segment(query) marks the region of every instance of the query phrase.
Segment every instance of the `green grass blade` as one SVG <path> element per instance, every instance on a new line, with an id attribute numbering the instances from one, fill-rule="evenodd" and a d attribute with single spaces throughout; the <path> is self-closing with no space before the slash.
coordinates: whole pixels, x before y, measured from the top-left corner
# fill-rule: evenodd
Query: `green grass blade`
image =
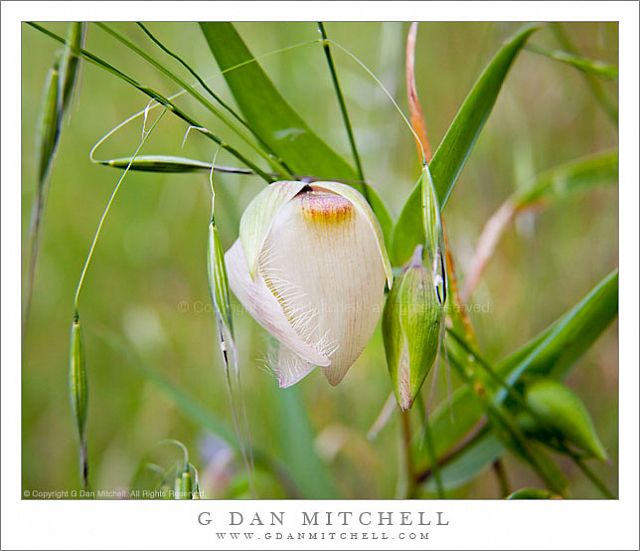
<path id="1" fill-rule="evenodd" d="M 277 395 L 273 397 L 278 403 L 281 461 L 286 465 L 290 475 L 299 488 L 304 497 L 308 499 L 334 499 L 339 497 L 335 484 L 326 465 L 316 452 L 313 431 L 303 404 L 300 397 L 298 388 L 294 386 L 286 389 L 276 389 Z"/>
<path id="2" fill-rule="evenodd" d="M 612 65 L 599 60 L 595 60 L 571 53 L 560 50 L 554 50 L 545 48 L 531 44 L 526 47 L 526 50 L 548 58 L 557 61 L 564 63 L 587 74 L 609 80 L 614 80 L 618 78 L 618 68 Z"/>
<path id="3" fill-rule="evenodd" d="M 503 83 L 513 62 L 527 40 L 537 27 L 529 25 L 524 27 L 505 43 L 485 69 L 463 103 L 435 153 L 430 164 L 431 173 L 441 208 L 444 208 L 454 186 L 475 144 L 494 105 Z M 416 245 L 424 242 L 425 236 L 422 222 L 421 195 L 421 185 L 416 185 L 403 208 L 394 231 L 391 255 L 392 264 L 399 266 L 409 259 Z"/>
<path id="4" fill-rule="evenodd" d="M 525 372 L 560 378 L 564 377 L 575 363 L 589 348 L 617 315 L 618 303 L 618 276 L 616 271 L 606 277 L 573 308 L 521 348 L 495 365 L 495 370 L 498 375 L 512 384 Z M 430 416 L 437 456 L 442 457 L 467 436 L 482 419 L 484 411 L 470 388 L 465 385 L 454 392 L 449 403 L 444 402 L 438 406 Z M 425 451 L 416 446 L 416 462 L 420 470 L 429 467 L 429 458 Z M 506 392 L 499 390 L 496 397 L 499 400 L 504 399 Z"/>
<path id="5" fill-rule="evenodd" d="M 579 446 L 589 450 L 601 459 L 605 459 L 606 453 L 600 443 L 587 411 L 579 399 L 560 383 L 552 379 L 535 378 L 532 385 L 527 385 L 527 392 L 524 397 L 495 372 L 490 365 L 468 346 L 461 337 L 451 330 L 449 334 L 474 361 L 473 364 L 479 365 L 490 379 L 509 395 L 539 426 L 551 426 L 566 438 Z M 514 436 L 507 435 L 507 444 L 532 466 L 548 484 L 549 488 L 562 495 L 567 486 L 566 478 L 541 447 L 523 436 L 521 423 L 512 423 L 506 416 L 508 432 Z M 550 447 L 570 457 L 605 497 L 611 498 L 611 494 L 604 483 L 584 465 L 579 455 L 566 446 L 565 441 L 561 440 Z M 487 413 L 490 418 L 495 417 L 492 411 L 495 407 L 489 407 Z M 485 388 L 479 396 L 488 394 Z M 506 424 L 500 419 L 496 419 L 501 425 Z M 473 383 L 480 383 L 481 379 L 476 379 Z"/>
<path id="6" fill-rule="evenodd" d="M 533 183 L 515 194 L 512 200 L 516 209 L 522 209 L 541 201 L 551 201 L 559 199 L 573 192 L 588 189 L 595 186 L 616 184 L 618 180 L 618 151 L 607 151 L 576 160 L 545 172 L 536 178 Z"/>
<path id="7" fill-rule="evenodd" d="M 615 318 L 618 312 L 618 274 L 616 270 L 603 279 L 592 291 L 566 314 L 530 343 L 514 354 L 496 365 L 496 372 L 512 385 L 524 371 L 559 378 L 564 377 L 576 362 Z"/>

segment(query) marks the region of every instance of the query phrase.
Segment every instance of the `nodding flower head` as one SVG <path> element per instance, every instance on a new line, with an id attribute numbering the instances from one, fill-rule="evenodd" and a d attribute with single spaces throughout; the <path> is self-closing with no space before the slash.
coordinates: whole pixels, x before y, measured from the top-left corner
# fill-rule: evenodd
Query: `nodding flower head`
<path id="1" fill-rule="evenodd" d="M 374 330 L 382 310 L 385 281 L 391 286 L 391 269 L 378 222 L 366 201 L 357 191 L 347 185 L 333 182 L 316 182 L 312 184 L 290 181 L 272 183 L 254 198 L 242 215 L 239 240 L 225 253 L 231 289 L 246 309 L 280 344 L 274 368 L 281 387 L 292 386 L 318 366 L 331 385 L 337 385 L 362 352 Z"/>

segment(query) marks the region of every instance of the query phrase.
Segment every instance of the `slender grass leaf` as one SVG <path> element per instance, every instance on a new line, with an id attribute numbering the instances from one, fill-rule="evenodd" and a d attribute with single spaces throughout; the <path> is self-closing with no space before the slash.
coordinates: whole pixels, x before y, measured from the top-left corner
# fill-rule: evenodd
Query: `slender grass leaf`
<path id="1" fill-rule="evenodd" d="M 244 130 L 251 128 L 231 109 L 232 118 L 227 115 L 229 108 L 226 104 L 222 103 L 225 110 L 219 109 L 194 87 L 172 71 L 164 64 L 159 62 L 153 57 L 140 48 L 125 36 L 106 23 L 96 22 L 97 26 L 109 34 L 143 59 L 152 66 L 177 84 L 211 113 L 220 119 L 226 126 L 232 130 L 251 148 L 268 162 L 274 161 L 272 154 L 255 144 L 253 137 Z M 146 28 L 142 26 L 147 36 L 152 36 Z M 154 43 L 161 46 L 160 41 L 153 37 Z M 164 52 L 168 51 L 163 45 Z M 179 57 L 173 54 L 174 57 Z"/>
<path id="2" fill-rule="evenodd" d="M 502 85 L 514 60 L 532 33 L 537 30 L 536 26 L 526 25 L 505 43 L 485 69 L 463 103 L 435 153 L 430 164 L 431 173 L 441 208 L 445 206 L 455 184 L 494 105 Z M 403 208 L 393 234 L 392 261 L 395 265 L 400 265 L 407 261 L 417 244 L 423 243 L 425 239 L 422 221 L 421 185 L 416 185 Z"/>
<path id="3" fill-rule="evenodd" d="M 279 424 L 279 441 L 282 452 L 281 461 L 286 465 L 291 477 L 300 489 L 304 497 L 308 499 L 333 499 L 339 497 L 335 484 L 325 464 L 316 452 L 313 431 L 300 397 L 298 388 L 294 386 L 286 389 L 278 389 L 274 399 L 278 402 Z"/>
<path id="4" fill-rule="evenodd" d="M 618 314 L 618 274 L 616 270 L 603 279 L 588 295 L 550 327 L 520 350 L 496 365 L 496 372 L 510 384 L 514 384 L 524 372 L 547 375 L 557 379 L 563 378 L 575 363 L 586 351 Z M 504 397 L 504 392 L 500 392 L 498 397 Z"/>
<path id="5" fill-rule="evenodd" d="M 552 50 L 531 44 L 526 47 L 526 50 L 566 64 L 588 74 L 609 80 L 614 80 L 618 78 L 618 68 L 612 65 L 599 60 L 595 60 L 571 53 L 560 50 Z"/>

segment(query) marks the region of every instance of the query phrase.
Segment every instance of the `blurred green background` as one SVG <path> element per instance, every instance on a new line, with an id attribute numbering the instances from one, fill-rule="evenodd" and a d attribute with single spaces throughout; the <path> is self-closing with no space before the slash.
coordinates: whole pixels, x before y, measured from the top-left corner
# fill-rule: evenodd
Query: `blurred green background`
<path id="1" fill-rule="evenodd" d="M 206 244 L 210 204 L 207 175 L 129 173 L 108 218 L 80 299 L 89 375 L 90 405 L 88 428 L 92 487 L 110 489 L 129 487 L 144 460 L 167 461 L 168 451 L 157 446 L 165 438 L 176 438 L 188 447 L 208 498 L 244 495 L 243 469 L 223 445 L 185 415 L 139 370 L 138 360 L 113 347 L 105 336 L 116 334 L 146 363 L 231 426 L 231 418 L 207 287 Z M 79 88 L 64 127 L 50 186 L 31 316 L 23 341 L 22 392 L 22 481 L 24 489 L 63 490 L 79 486 L 76 439 L 67 390 L 68 351 L 73 293 L 97 223 L 120 172 L 90 163 L 89 149 L 116 124 L 148 105 L 146 97 L 94 66 L 83 64 Z M 513 191 L 543 170 L 580 157 L 617 146 L 617 132 L 592 95 L 581 74 L 573 68 L 523 50 L 516 61 L 491 116 L 445 210 L 449 239 L 462 280 L 484 222 Z M 471 313 L 482 351 L 489 360 L 499 359 L 522 344 L 580 300 L 602 277 L 618 265 L 618 188 L 611 186 L 572 196 L 540 213 L 523 215 L 505 234 L 473 299 L 481 311 Z M 341 495 L 348 498 L 393 497 L 399 470 L 399 424 L 395 417 L 372 443 L 366 434 L 391 390 L 379 331 L 341 385 L 332 389 L 317 372 L 296 385 L 316 435 L 315 446 L 328 465 Z M 476 78 L 504 39 L 519 27 L 517 23 L 422 23 L 418 34 L 416 74 L 431 143 L 434 150 Z M 415 146 L 400 117 L 378 86 L 349 58 L 335 50 L 335 57 L 367 177 L 396 216 L 419 174 Z M 321 47 L 315 44 L 265 58 L 261 63 L 286 98 L 325 140 L 348 159 L 349 147 Z M 246 315 L 236 313 L 237 338 L 248 413 L 255 445 L 282 459 L 290 445 L 281 417 L 281 392 L 263 366 L 269 349 L 265 332 Z M 567 383 L 585 400 L 612 461 L 593 467 L 617 493 L 618 323 L 610 327 L 572 373 Z M 44 82 L 59 45 L 25 25 L 22 37 L 22 239 L 25 246 L 36 178 L 35 135 Z M 351 50 L 373 70 L 405 110 L 404 51 L 408 23 L 328 23 L 329 36 Z M 196 23 L 157 23 L 149 25 L 159 38 L 190 62 L 226 100 L 233 101 Z M 234 241 L 241 212 L 263 183 L 254 176 L 218 175 L 217 218 L 225 248 Z M 88 27 L 86 48 L 163 93 L 175 93 L 176 87 L 92 24 Z M 236 26 L 255 55 L 317 38 L 314 23 L 241 23 Z M 181 149 L 186 125 L 167 114 L 142 152 L 182 155 L 209 161 L 214 152 L 213 144 L 192 132 Z M 584 55 L 617 65 L 618 37 L 616 23 L 570 23 L 565 28 Z M 108 158 L 131 155 L 140 140 L 140 118 L 113 136 L 96 157 Z M 489 470 L 453 495 L 457 497 L 498 498 L 500 493 L 493 473 Z M 525 466 L 507 454 L 506 464 L 513 487 L 541 484 Z M 573 465 L 563 463 L 575 498 L 600 497 Z M 183 98 L 179 101 L 217 133 L 237 144 L 230 132 L 197 105 Z M 278 484 L 263 472 L 257 480 L 260 497 L 282 496 Z M 115 25 L 149 52 L 157 52 L 134 24 Z M 532 43 L 558 48 L 552 33 L 546 27 L 533 36 Z M 441 375 L 436 390 L 438 399 L 446 399 L 445 377 Z M 238 161 L 221 152 L 217 162 L 237 166 Z M 67 26 L 61 22 L 45 25 L 64 36 Z M 610 82 L 607 91 L 615 98 L 617 82 Z"/>

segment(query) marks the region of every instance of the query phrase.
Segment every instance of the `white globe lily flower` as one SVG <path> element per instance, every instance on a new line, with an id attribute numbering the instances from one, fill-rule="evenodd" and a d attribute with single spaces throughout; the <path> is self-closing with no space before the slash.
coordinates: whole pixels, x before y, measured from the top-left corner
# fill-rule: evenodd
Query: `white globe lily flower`
<path id="1" fill-rule="evenodd" d="M 330 384 L 337 385 L 362 352 L 375 328 L 382 310 L 385 282 L 391 287 L 392 279 L 391 268 L 378 222 L 370 207 L 361 194 L 348 185 L 332 182 L 315 182 L 311 184 L 292 181 L 283 181 L 271 184 L 255 197 L 244 213 L 241 221 L 239 238 L 225 255 L 231 289 L 246 309 L 280 344 L 276 363 L 273 367 L 281 387 L 288 387 L 299 381 L 316 367 L 320 367 Z"/>

